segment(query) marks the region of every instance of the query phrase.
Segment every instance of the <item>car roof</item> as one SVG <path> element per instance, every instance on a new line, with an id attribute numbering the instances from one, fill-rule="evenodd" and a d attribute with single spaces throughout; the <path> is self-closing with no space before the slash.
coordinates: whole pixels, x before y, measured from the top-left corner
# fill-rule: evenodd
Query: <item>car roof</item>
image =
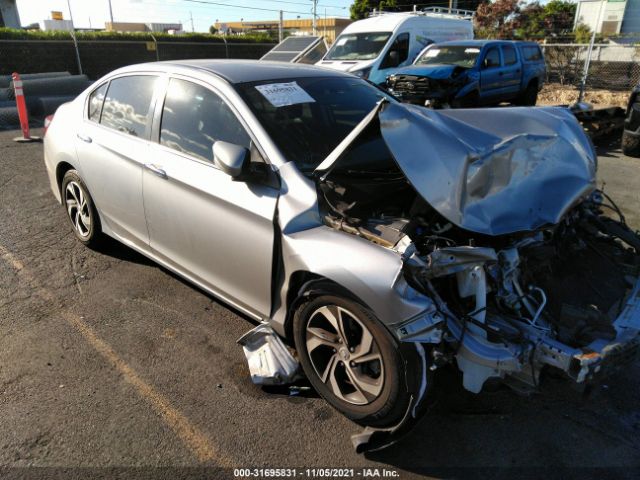
<path id="1" fill-rule="evenodd" d="M 256 60 L 205 59 L 167 61 L 133 65 L 123 68 L 120 72 L 146 70 L 180 72 L 186 70 L 191 70 L 200 72 L 204 71 L 209 72 L 223 78 L 229 82 L 234 84 L 300 77 L 351 77 L 352 75 L 342 72 L 312 65 Z"/>

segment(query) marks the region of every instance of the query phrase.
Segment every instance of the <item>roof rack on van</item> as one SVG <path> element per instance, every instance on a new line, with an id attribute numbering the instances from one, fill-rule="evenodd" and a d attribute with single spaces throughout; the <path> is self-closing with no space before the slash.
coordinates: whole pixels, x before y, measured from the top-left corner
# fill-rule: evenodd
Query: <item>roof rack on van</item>
<path id="1" fill-rule="evenodd" d="M 369 15 L 370 17 L 386 15 L 401 14 L 405 15 L 409 14 L 427 16 L 435 16 L 449 18 L 472 20 L 475 14 L 475 11 L 443 7 L 428 7 L 418 10 L 414 4 L 414 10 L 407 12 L 387 12 L 374 9 Z"/>

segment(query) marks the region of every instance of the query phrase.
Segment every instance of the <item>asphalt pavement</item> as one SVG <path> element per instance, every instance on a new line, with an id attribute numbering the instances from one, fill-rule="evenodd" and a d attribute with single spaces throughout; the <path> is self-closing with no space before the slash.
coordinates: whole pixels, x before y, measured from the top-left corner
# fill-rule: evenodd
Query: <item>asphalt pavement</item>
<path id="1" fill-rule="evenodd" d="M 253 326 L 247 318 L 114 240 L 95 252 L 76 242 L 63 210 L 50 192 L 42 157 L 42 145 L 12 143 L 17 132 L 0 132 L 0 477 L 31 478 L 233 478 L 235 468 L 294 468 L 310 477 L 316 468 L 353 468 L 357 478 L 382 476 L 456 478 L 574 475 L 579 478 L 613 475 L 617 478 L 637 478 L 640 473 L 640 364 L 608 380 L 587 398 L 562 381 L 550 379 L 537 394 L 524 398 L 504 389 L 474 395 L 460 389 L 455 371 L 442 372 L 437 380 L 439 393 L 431 411 L 401 442 L 381 452 L 357 455 L 348 438 L 360 429 L 315 395 L 290 396 L 287 390 L 266 391 L 251 383 L 243 352 L 235 340 Z M 619 203 L 632 226 L 640 228 L 640 160 L 622 157 L 617 141 L 600 149 L 599 180 Z"/>

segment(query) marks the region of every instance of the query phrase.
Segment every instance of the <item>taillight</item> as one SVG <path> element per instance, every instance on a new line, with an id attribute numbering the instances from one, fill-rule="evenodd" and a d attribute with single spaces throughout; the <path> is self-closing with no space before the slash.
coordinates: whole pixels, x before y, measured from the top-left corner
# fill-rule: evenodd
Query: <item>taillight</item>
<path id="1" fill-rule="evenodd" d="M 44 129 L 43 136 L 46 135 L 47 130 L 53 120 L 54 116 L 55 115 L 48 115 L 44 120 Z"/>

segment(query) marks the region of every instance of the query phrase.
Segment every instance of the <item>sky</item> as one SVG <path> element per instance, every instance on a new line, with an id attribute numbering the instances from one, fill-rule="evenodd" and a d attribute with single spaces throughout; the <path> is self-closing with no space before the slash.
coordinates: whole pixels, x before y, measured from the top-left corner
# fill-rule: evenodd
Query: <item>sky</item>
<path id="1" fill-rule="evenodd" d="M 193 27 L 196 32 L 208 31 L 209 26 L 217 21 L 264 20 L 278 18 L 278 10 L 283 10 L 284 19 L 311 18 L 312 0 L 111 0 L 114 22 L 135 22 L 182 23 L 184 30 L 191 31 L 191 14 L 193 18 Z M 75 28 L 104 28 L 105 21 L 109 21 L 109 13 L 108 0 L 69 0 Z M 18 11 L 23 26 L 50 18 L 50 11 L 62 11 L 65 19 L 70 19 L 67 0 L 17 0 Z M 324 17 L 326 9 L 326 17 L 348 17 L 352 0 L 318 0 L 318 15 Z"/>

